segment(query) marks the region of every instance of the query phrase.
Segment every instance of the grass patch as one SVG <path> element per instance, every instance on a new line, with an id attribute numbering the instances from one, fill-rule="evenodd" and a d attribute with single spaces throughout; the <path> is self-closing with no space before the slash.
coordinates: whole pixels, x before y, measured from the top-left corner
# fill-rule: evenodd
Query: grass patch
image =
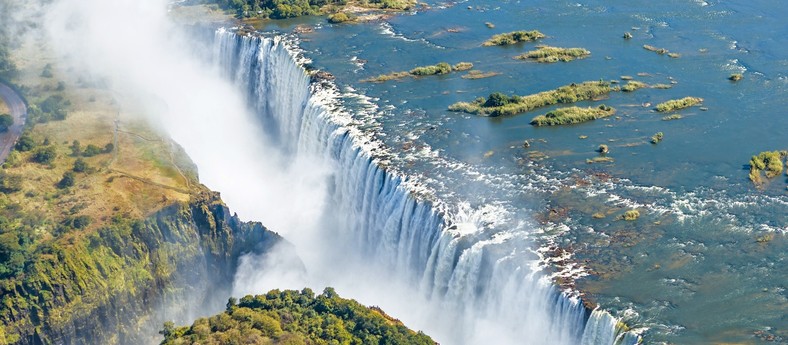
<path id="1" fill-rule="evenodd" d="M 522 42 L 529 42 L 546 37 L 544 34 L 536 30 L 531 31 L 517 31 L 495 35 L 483 43 L 482 46 L 497 46 L 510 45 Z"/>
<path id="2" fill-rule="evenodd" d="M 557 104 L 566 104 L 595 99 L 605 96 L 615 90 L 608 82 L 600 81 L 589 81 L 578 84 L 572 84 L 560 87 L 556 89 L 525 96 L 509 96 L 497 92 L 490 95 L 487 99 L 479 98 L 471 102 L 458 102 L 448 107 L 449 111 L 461 112 L 492 117 L 518 114 L 542 107 Z"/>
<path id="3" fill-rule="evenodd" d="M 540 46 L 535 50 L 527 52 L 521 55 L 516 56 L 515 59 L 525 60 L 528 59 L 543 63 L 568 62 L 577 59 L 582 59 L 590 56 L 590 51 L 583 48 L 566 48 L 547 46 Z"/>
<path id="4" fill-rule="evenodd" d="M 536 116 L 529 124 L 539 127 L 537 126 L 549 126 L 573 124 L 581 123 L 611 116 L 615 113 L 615 109 L 601 104 L 600 106 L 595 108 L 593 107 L 584 108 L 578 107 L 570 107 L 560 108 L 549 112 L 543 115 Z"/>
<path id="5" fill-rule="evenodd" d="M 480 79 L 487 78 L 499 75 L 501 73 L 497 72 L 484 72 L 477 70 L 471 70 L 466 74 L 461 77 L 461 78 L 466 79 Z"/>
<path id="6" fill-rule="evenodd" d="M 627 84 L 622 87 L 621 90 L 625 92 L 632 92 L 649 86 L 645 83 L 638 81 L 631 80 L 627 82 Z"/>
<path id="7" fill-rule="evenodd" d="M 455 71 L 464 71 L 473 68 L 473 64 L 469 62 L 461 62 L 454 65 L 453 66 L 445 62 L 441 62 L 435 65 L 417 67 L 409 71 L 391 72 L 393 73 L 379 75 L 371 78 L 361 80 L 361 82 L 375 82 L 379 83 L 391 80 L 397 80 L 408 77 L 415 77 L 448 74 Z"/>
<path id="8" fill-rule="evenodd" d="M 784 169 L 784 165 L 783 161 L 788 157 L 788 151 L 765 151 L 756 156 L 752 157 L 750 161 L 750 169 L 749 178 L 753 183 L 760 184 L 764 182 L 762 178 L 765 174 L 765 178 L 773 178 L 781 174 Z"/>
<path id="9" fill-rule="evenodd" d="M 702 98 L 692 97 L 687 97 L 675 100 L 671 100 L 658 104 L 655 108 L 657 112 L 668 112 L 686 108 L 699 104 L 704 101 Z"/>

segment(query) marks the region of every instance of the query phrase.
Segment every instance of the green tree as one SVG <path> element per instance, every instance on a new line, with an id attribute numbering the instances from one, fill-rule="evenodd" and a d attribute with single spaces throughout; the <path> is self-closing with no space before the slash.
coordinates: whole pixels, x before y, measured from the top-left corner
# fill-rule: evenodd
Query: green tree
<path id="1" fill-rule="evenodd" d="M 0 114 L 0 132 L 5 132 L 12 126 L 14 122 L 13 117 L 9 114 Z"/>
<path id="2" fill-rule="evenodd" d="M 77 157 L 81 155 L 82 153 L 81 143 L 77 140 L 75 140 L 71 143 L 73 144 L 70 146 L 72 152 L 72 156 Z"/>
<path id="3" fill-rule="evenodd" d="M 26 134 L 23 134 L 17 141 L 15 148 L 17 150 L 23 152 L 29 151 L 36 147 L 36 143 L 31 137 Z"/>
<path id="4" fill-rule="evenodd" d="M 92 144 L 88 144 L 85 148 L 83 153 L 82 154 L 86 157 L 91 157 L 99 154 L 103 152 L 102 151 L 98 146 Z"/>

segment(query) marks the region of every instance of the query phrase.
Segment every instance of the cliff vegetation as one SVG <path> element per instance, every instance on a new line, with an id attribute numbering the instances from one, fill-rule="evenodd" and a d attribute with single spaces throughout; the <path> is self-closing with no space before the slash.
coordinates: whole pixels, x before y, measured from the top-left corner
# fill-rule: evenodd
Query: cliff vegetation
<path id="1" fill-rule="evenodd" d="M 161 333 L 166 335 L 162 345 L 208 344 L 382 344 L 425 345 L 437 343 L 425 334 L 409 330 L 400 321 L 389 316 L 377 307 L 368 308 L 353 300 L 341 298 L 332 288 L 326 288 L 322 294 L 316 296 L 309 288 L 300 291 L 290 290 L 281 291 L 273 290 L 264 295 L 246 296 L 237 301 L 231 298 L 225 312 L 211 317 L 198 319 L 190 326 L 176 327 L 171 323 L 166 323 Z"/>

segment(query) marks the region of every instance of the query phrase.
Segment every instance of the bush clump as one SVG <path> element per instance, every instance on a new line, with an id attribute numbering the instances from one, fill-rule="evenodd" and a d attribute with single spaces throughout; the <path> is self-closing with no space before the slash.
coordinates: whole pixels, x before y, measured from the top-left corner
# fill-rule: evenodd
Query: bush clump
<path id="1" fill-rule="evenodd" d="M 416 76 L 423 76 L 436 75 L 447 74 L 452 71 L 452 66 L 445 62 L 441 62 L 436 65 L 428 66 L 417 67 L 409 71 L 410 74 Z"/>
<path id="2" fill-rule="evenodd" d="M 530 31 L 517 31 L 501 34 L 495 35 L 493 36 L 482 44 L 484 46 L 497 46 L 510 45 L 515 44 L 521 42 L 527 42 L 532 41 L 546 37 L 544 34 L 536 30 Z"/>
<path id="3" fill-rule="evenodd" d="M 639 218 L 640 216 L 640 214 L 638 210 L 628 210 L 622 215 L 622 219 L 626 220 L 627 221 L 633 221 Z"/>
<path id="4" fill-rule="evenodd" d="M 490 117 L 512 115 L 529 111 L 538 108 L 556 104 L 565 104 L 574 103 L 579 101 L 592 100 L 608 94 L 615 89 L 610 87 L 610 83 L 602 81 L 590 81 L 578 84 L 572 84 L 560 87 L 556 89 L 525 96 L 500 97 L 499 93 L 492 93 L 488 99 L 483 98 L 479 98 L 471 102 L 460 102 L 453 104 L 447 108 L 451 111 L 462 112 Z M 493 100 L 493 95 L 496 95 Z"/>
<path id="5" fill-rule="evenodd" d="M 549 126 L 573 124 L 581 123 L 597 119 L 611 116 L 615 113 L 615 109 L 601 104 L 599 107 L 590 107 L 586 108 L 576 107 L 568 107 L 556 109 L 545 114 L 534 117 L 530 123 L 531 125 L 538 126 Z"/>
<path id="6" fill-rule="evenodd" d="M 348 14 L 343 12 L 339 12 L 328 16 L 328 21 L 331 23 L 343 23 L 351 21 L 353 21 L 355 18 Z"/>
<path id="7" fill-rule="evenodd" d="M 756 156 L 752 157 L 750 161 L 750 170 L 749 177 L 751 181 L 757 184 L 764 182 L 761 177 L 763 173 L 768 178 L 772 178 L 781 174 L 784 169 L 784 165 L 783 161 L 788 157 L 788 151 L 765 151 Z"/>
<path id="8" fill-rule="evenodd" d="M 566 48 L 547 46 L 539 46 L 537 50 L 529 51 L 514 58 L 522 60 L 529 59 L 542 63 L 568 62 L 577 59 L 582 59 L 590 56 L 590 51 L 583 48 Z"/>
<path id="9" fill-rule="evenodd" d="M 658 104 L 655 109 L 659 112 L 666 112 L 673 111 L 690 107 L 699 104 L 703 102 L 703 98 L 691 97 L 686 97 L 684 98 L 675 100 L 671 100 Z"/>
<path id="10" fill-rule="evenodd" d="M 663 140 L 664 136 L 663 132 L 658 132 L 652 136 L 650 142 L 653 144 L 657 144 L 661 141 Z"/>

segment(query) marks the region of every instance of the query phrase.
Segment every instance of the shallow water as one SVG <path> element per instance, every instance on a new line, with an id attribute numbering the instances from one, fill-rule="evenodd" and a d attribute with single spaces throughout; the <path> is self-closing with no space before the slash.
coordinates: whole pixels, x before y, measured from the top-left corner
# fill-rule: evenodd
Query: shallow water
<path id="1" fill-rule="evenodd" d="M 316 25 L 316 32 L 302 35 L 302 46 L 315 67 L 331 72 L 346 92 L 346 105 L 354 109 L 369 108 L 361 94 L 369 96 L 378 107 L 371 127 L 396 155 L 389 164 L 416 176 L 442 200 L 490 213 L 492 231 L 518 231 L 546 246 L 557 245 L 567 250 L 589 275 L 572 273 L 586 299 L 622 317 L 633 328 L 642 328 L 647 343 L 683 343 L 788 341 L 786 311 L 788 307 L 785 233 L 788 228 L 787 176 L 776 177 L 761 191 L 747 180 L 749 157 L 763 150 L 788 149 L 784 133 L 788 125 L 788 21 L 788 3 L 769 1 L 739 1 L 735 2 L 676 0 L 655 2 L 641 1 L 560 1 L 431 3 L 432 8 L 394 17 L 390 21 L 334 26 L 315 18 L 276 23 L 264 30 L 290 31 L 294 24 Z M 612 93 L 609 99 L 577 105 L 607 104 L 619 110 L 614 117 L 572 126 L 539 129 L 529 125 L 530 119 L 551 107 L 507 118 L 484 118 L 445 110 L 452 102 L 469 101 L 496 91 L 524 95 L 587 80 L 616 80 L 625 74 L 650 84 L 675 82 L 671 89 L 644 89 L 631 93 Z M 360 82 L 367 77 L 442 62 L 472 61 L 475 70 L 499 72 L 498 76 L 477 80 L 461 79 L 462 73 L 374 84 Z M 511 59 L 539 44 L 585 48 L 593 52 L 589 58 L 566 63 L 540 64 Z M 481 47 L 480 43 L 495 33 L 538 29 L 549 36 L 539 42 L 503 47 Z M 687 96 L 703 97 L 703 106 L 678 111 L 684 118 L 668 122 L 650 108 L 659 102 Z M 602 143 L 609 145 L 614 163 L 588 165 L 585 160 L 599 155 L 594 150 Z M 642 49 L 644 43 L 682 54 L 675 59 Z M 641 219 L 631 222 L 615 219 L 629 208 L 639 208 Z M 665 140 L 654 146 L 647 141 L 655 132 L 664 132 Z M 732 73 L 744 73 L 744 80 L 734 84 L 726 79 Z M 607 213 L 603 220 L 591 217 L 595 212 Z M 629 41 L 620 37 L 627 31 L 635 36 Z M 527 150 L 521 146 L 526 139 L 532 144 Z M 519 221 L 530 225 L 512 228 Z M 538 160 L 535 150 L 547 156 Z"/>

